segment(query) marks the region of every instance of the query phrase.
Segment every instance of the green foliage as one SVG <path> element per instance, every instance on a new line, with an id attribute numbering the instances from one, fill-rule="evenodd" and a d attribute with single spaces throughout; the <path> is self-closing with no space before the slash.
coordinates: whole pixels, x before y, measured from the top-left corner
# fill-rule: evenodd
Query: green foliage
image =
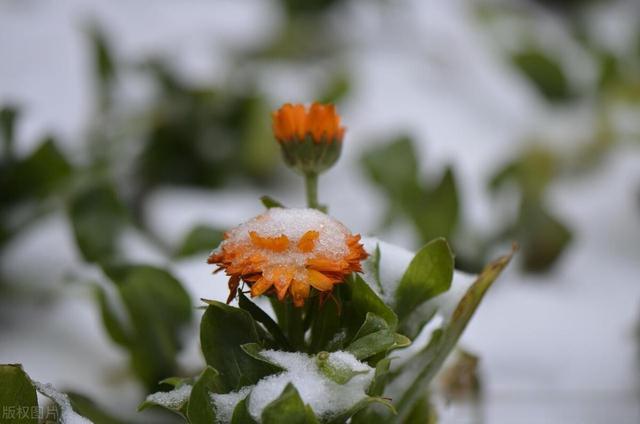
<path id="1" fill-rule="evenodd" d="M 543 51 L 535 48 L 531 48 L 517 53 L 512 56 L 512 60 L 514 64 L 530 81 L 546 99 L 553 102 L 566 101 L 571 97 L 571 91 L 567 79 L 561 66 Z"/>
<path id="2" fill-rule="evenodd" d="M 418 306 L 439 294 L 449 289 L 453 276 L 454 262 L 453 255 L 447 242 L 443 239 L 437 239 L 432 241 L 419 250 L 412 260 L 401 280 L 396 291 L 396 305 L 395 309 L 401 321 L 405 320 Z"/>
<path id="3" fill-rule="evenodd" d="M 308 14 L 320 13 L 345 0 L 281 0 L 285 8 L 291 15 Z"/>
<path id="4" fill-rule="evenodd" d="M 520 195 L 520 202 L 517 216 L 502 232 L 497 239 L 501 241 L 515 240 L 521 245 L 523 256 L 522 266 L 529 272 L 542 272 L 547 270 L 556 263 L 560 256 L 572 239 L 571 230 L 547 209 L 545 198 L 547 189 L 558 176 L 559 170 L 558 159 L 549 151 L 539 147 L 535 147 L 523 152 L 521 156 L 495 173 L 490 182 L 489 186 L 495 193 L 507 186 L 515 186 Z"/>
<path id="5" fill-rule="evenodd" d="M 219 373 L 213 368 L 208 366 L 199 377 L 193 387 L 186 410 L 190 424 L 209 424 L 215 422 L 216 414 L 211 398 L 210 393 L 219 393 L 223 390 L 224 384 L 221 380 Z"/>
<path id="6" fill-rule="evenodd" d="M 387 223 L 391 223 L 400 212 L 413 223 L 424 244 L 438 237 L 451 238 L 458 227 L 459 215 L 459 198 L 456 179 L 452 169 L 447 167 L 438 182 L 424 182 L 419 174 L 419 166 L 416 159 L 417 153 L 414 148 L 412 140 L 407 135 L 392 140 L 387 143 L 370 149 L 362 156 L 361 161 L 363 167 L 370 179 L 382 190 L 389 200 Z"/>
<path id="7" fill-rule="evenodd" d="M 265 338 L 259 333 L 258 325 L 247 311 L 217 302 L 208 300 L 208 306 L 203 316 L 201 323 L 200 339 L 203 353 L 207 364 L 219 371 L 224 393 L 240 389 L 245 386 L 254 384 L 263 377 L 280 371 L 280 369 L 253 358 L 242 349 L 243 345 L 251 343 L 263 344 Z"/>
<path id="8" fill-rule="evenodd" d="M 128 214 L 114 187 L 105 182 L 98 182 L 82 189 L 72 195 L 69 201 L 68 210 L 77 245 L 84 259 L 89 262 L 108 263 L 121 260 L 117 247 L 118 238 L 128 221 Z"/>
<path id="9" fill-rule="evenodd" d="M 96 289 L 104 325 L 107 332 L 116 343 L 128 350 L 133 371 L 150 389 L 157 386 L 157 382 L 176 373 L 177 369 L 176 357 L 182 346 L 180 335 L 181 330 L 192 321 L 192 310 L 190 298 L 179 282 L 165 270 L 145 265 L 125 265 L 121 266 L 105 266 L 104 271 L 115 284 L 119 295 L 119 300 L 126 315 L 120 318 L 102 289 Z"/>
<path id="10" fill-rule="evenodd" d="M 172 184 L 211 187 L 219 187 L 235 176 L 251 176 L 262 182 L 271 175 L 277 156 L 277 146 L 271 134 L 267 101 L 259 95 L 247 96 L 205 85 L 192 85 L 183 80 L 166 65 L 156 61 L 148 64 L 145 69 L 147 75 L 154 79 L 159 91 L 156 99 L 142 115 L 149 117 L 142 134 L 144 147 L 135 166 L 142 190 L 145 191 L 162 184 Z"/>
<path id="11" fill-rule="evenodd" d="M 177 250 L 176 255 L 178 257 L 185 257 L 204 252 L 209 252 L 219 244 L 223 239 L 224 232 L 206 225 L 196 225 L 187 234 Z"/>
<path id="12" fill-rule="evenodd" d="M 3 146 L 3 157 L 4 161 L 12 161 L 14 153 L 13 149 L 15 142 L 14 138 L 15 132 L 15 125 L 19 112 L 17 107 L 8 105 L 0 107 L 0 136 Z"/>
<path id="13" fill-rule="evenodd" d="M 245 398 L 237 404 L 234 410 L 232 417 L 231 424 L 257 424 L 257 421 L 255 421 L 248 411 L 247 404 L 248 398 Z"/>
<path id="14" fill-rule="evenodd" d="M 271 317 L 255 304 L 248 299 L 240 289 L 238 292 L 238 303 L 240 308 L 250 313 L 254 320 L 262 324 L 265 328 L 273 337 L 276 347 L 283 350 L 292 351 L 293 350 L 287 338 L 278 325 Z"/>
<path id="15" fill-rule="evenodd" d="M 398 409 L 401 418 L 410 415 L 415 404 L 426 391 L 433 378 L 455 346 L 462 333 L 486 292 L 509 262 L 513 252 L 492 262 L 482 271 L 459 302 L 451 317 L 444 324 L 442 328 L 434 332 L 428 345 L 418 353 L 414 357 L 400 372 L 410 374 L 411 381 L 401 398 L 397 400 L 395 404 Z"/>
<path id="16" fill-rule="evenodd" d="M 95 423 L 102 424 L 134 424 L 130 419 L 124 420 L 114 416 L 103 409 L 92 400 L 86 396 L 78 393 L 69 392 L 68 395 L 73 409 L 79 414 Z"/>
<path id="17" fill-rule="evenodd" d="M 16 110 L 8 107 L 0 108 L 0 136 L 5 144 L 5 154 L 0 161 L 0 245 L 4 244 L 13 236 L 26 227 L 50 208 L 47 201 L 52 198 L 59 197 L 67 186 L 72 173 L 72 166 L 57 147 L 54 139 L 50 137 L 45 137 L 34 151 L 25 157 L 19 158 L 14 157 L 13 150 L 14 127 L 17 114 Z"/>
<path id="18" fill-rule="evenodd" d="M 280 207 L 280 208 L 284 207 L 280 202 L 276 200 L 269 196 L 264 195 L 260 199 L 262 204 L 268 209 L 276 207 Z"/>
<path id="19" fill-rule="evenodd" d="M 26 200 L 40 200 L 54 192 L 70 176 L 71 166 L 64 156 L 58 149 L 54 138 L 48 137 L 43 139 L 39 145 L 31 154 L 24 158 L 7 164 L 3 163 L 0 169 L 0 206 L 14 205 L 18 202 Z"/>
<path id="20" fill-rule="evenodd" d="M 11 414 L 3 417 L 2 423 L 13 424 L 35 424 L 38 422 L 37 417 L 32 415 L 33 407 L 37 410 L 38 402 L 35 388 L 29 377 L 23 370 L 21 365 L 14 364 L 8 365 L 0 365 L 0 381 L 3 381 L 0 385 L 0 405 L 7 411 L 15 411 L 15 414 Z M 28 412 L 24 415 L 20 412 L 27 408 Z"/>
<path id="21" fill-rule="evenodd" d="M 547 270 L 556 263 L 560 256 L 572 239 L 572 234 L 566 225 L 549 213 L 542 204 L 522 202 L 516 228 L 517 239 L 522 248 L 523 258 L 523 266 L 526 270 L 534 272 L 542 272 Z"/>
<path id="22" fill-rule="evenodd" d="M 292 384 L 288 384 L 285 388 L 280 396 L 268 405 L 265 408 L 261 416 L 263 424 L 277 424 L 285 422 L 295 424 L 317 424 L 318 421 L 311 409 L 303 403 L 298 392 Z"/>
<path id="23" fill-rule="evenodd" d="M 91 418 L 93 422 L 103 424 L 121 424 L 122 422 L 101 411 L 86 397 L 75 394 L 69 395 L 59 392 L 50 385 L 45 385 L 32 381 L 20 364 L 0 364 L 0 405 L 3 409 L 1 421 L 4 424 L 38 424 L 40 418 L 45 418 L 47 423 L 51 417 L 50 412 L 54 412 L 59 422 L 67 422 L 67 418 L 73 419 L 79 416 L 69 417 L 74 413 Z M 52 410 L 42 410 L 39 406 L 37 392 L 47 397 L 52 401 L 54 406 L 49 406 Z M 41 412 L 47 414 L 42 417 Z"/>

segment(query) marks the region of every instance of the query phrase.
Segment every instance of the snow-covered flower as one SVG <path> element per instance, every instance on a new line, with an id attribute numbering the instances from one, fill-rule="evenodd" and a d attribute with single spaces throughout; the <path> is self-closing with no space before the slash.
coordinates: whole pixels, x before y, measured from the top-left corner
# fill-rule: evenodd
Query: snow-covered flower
<path id="1" fill-rule="evenodd" d="M 290 294 L 295 306 L 301 307 L 309 296 L 312 288 L 322 293 L 330 294 L 334 285 L 342 282 L 346 276 L 353 272 L 362 272 L 361 263 L 368 255 L 360 242 L 360 235 L 354 235 L 340 222 L 315 209 L 297 209 L 271 208 L 266 212 L 227 232 L 221 245 L 209 255 L 208 263 L 216 264 L 230 276 L 229 283 L 230 292 L 228 302 L 234 298 L 241 280 L 251 287 L 251 295 L 255 297 L 270 292 L 275 293 L 281 302 Z"/>
<path id="2" fill-rule="evenodd" d="M 308 108 L 301 104 L 287 104 L 272 113 L 272 124 L 275 137 L 281 145 L 285 161 L 290 166 L 303 173 L 320 173 L 333 165 L 340 155 L 345 128 L 341 126 L 341 120 L 335 109 L 334 105 L 314 103 Z"/>

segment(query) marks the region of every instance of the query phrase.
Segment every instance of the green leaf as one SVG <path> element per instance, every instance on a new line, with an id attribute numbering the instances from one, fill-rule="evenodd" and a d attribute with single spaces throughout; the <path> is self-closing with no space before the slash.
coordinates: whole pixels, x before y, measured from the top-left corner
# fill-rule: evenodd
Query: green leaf
<path id="1" fill-rule="evenodd" d="M 117 250 L 117 240 L 127 221 L 126 210 L 113 187 L 107 183 L 102 182 L 91 186 L 77 193 L 71 198 L 68 209 L 78 248 L 85 260 L 89 262 L 106 263 L 114 261 L 120 256 Z"/>
<path id="2" fill-rule="evenodd" d="M 218 246 L 223 239 L 224 232 L 206 225 L 197 225 L 191 229 L 184 239 L 177 251 L 175 257 L 185 257 L 205 252 L 209 252 Z"/>
<path id="3" fill-rule="evenodd" d="M 395 138 L 391 142 L 369 150 L 362 156 L 361 160 L 364 168 L 372 180 L 391 194 L 395 194 L 400 195 L 406 191 L 408 187 L 415 187 L 418 173 L 418 163 L 411 139 L 406 136 Z"/>
<path id="4" fill-rule="evenodd" d="M 279 349 L 289 351 L 293 351 L 286 337 L 278 325 L 270 316 L 254 303 L 250 301 L 240 289 L 238 292 L 238 302 L 240 308 L 250 313 L 254 320 L 263 324 L 269 333 L 271 334 L 278 345 Z"/>
<path id="5" fill-rule="evenodd" d="M 379 243 L 376 243 L 376 247 L 373 254 L 371 258 L 372 273 L 373 275 L 374 281 L 380 293 L 384 295 L 384 291 L 380 277 L 380 262 L 381 254 L 380 250 Z"/>
<path id="6" fill-rule="evenodd" d="M 349 382 L 355 376 L 368 373 L 368 370 L 358 371 L 351 369 L 347 364 L 339 364 L 329 361 L 330 355 L 328 352 L 321 352 L 316 355 L 316 362 L 318 369 L 324 376 L 340 385 L 343 385 Z"/>
<path id="7" fill-rule="evenodd" d="M 351 90 L 350 75 L 342 70 L 333 74 L 330 81 L 319 96 L 317 96 L 319 102 L 325 104 L 334 104 L 339 102 L 347 96 Z"/>
<path id="8" fill-rule="evenodd" d="M 359 274 L 354 274 L 346 280 L 347 286 L 350 291 L 350 299 L 349 304 L 344 307 L 345 318 L 351 333 L 355 335 L 365 321 L 368 312 L 370 312 L 380 317 L 386 321 L 390 329 L 395 329 L 398 322 L 398 318 L 395 312 L 388 307 L 375 293 Z"/>
<path id="9" fill-rule="evenodd" d="M 571 94 L 568 82 L 561 66 L 542 51 L 534 48 L 526 50 L 515 54 L 511 57 L 513 62 L 547 100 L 555 102 L 566 100 L 570 98 Z"/>
<path id="10" fill-rule="evenodd" d="M 250 343 L 260 343 L 260 339 L 258 334 L 257 325 L 249 313 L 241 309 L 229 306 L 220 302 L 210 301 L 201 321 L 200 339 L 203 353 L 207 364 L 219 371 L 220 377 L 224 384 L 224 393 L 234 391 L 248 385 L 256 384 L 261 378 L 279 371 L 273 367 L 256 360 L 242 350 L 242 345 Z"/>
<path id="11" fill-rule="evenodd" d="M 213 368 L 208 365 L 201 374 L 193 386 L 186 412 L 190 424 L 210 424 L 216 422 L 216 412 L 210 394 L 213 393 L 221 393 L 224 388 L 224 384 L 221 380 L 218 372 Z"/>
<path id="12" fill-rule="evenodd" d="M 518 240 L 522 247 L 523 259 L 523 265 L 526 270 L 532 272 L 542 272 L 548 270 L 558 259 L 572 239 L 572 233 L 564 224 L 544 209 L 543 204 L 523 201 L 521 205 L 518 223 Z"/>
<path id="13" fill-rule="evenodd" d="M 379 361 L 376 365 L 374 377 L 367 391 L 367 394 L 374 397 L 383 395 L 386 384 L 389 377 L 389 371 L 392 358 L 386 357 Z"/>
<path id="14" fill-rule="evenodd" d="M 89 398 L 83 395 L 77 393 L 69 392 L 67 394 L 70 400 L 73 410 L 82 416 L 87 418 L 94 423 L 105 424 L 135 424 L 129 419 L 125 420 L 114 416 L 106 411 Z"/>
<path id="15" fill-rule="evenodd" d="M 419 250 L 410 263 L 401 280 L 395 293 L 396 303 L 395 310 L 401 321 L 405 320 L 419 305 L 441 293 L 449 289 L 453 276 L 454 260 L 448 244 L 444 239 L 437 239 L 432 241 Z"/>
<path id="16" fill-rule="evenodd" d="M 3 418 L 2 423 L 13 424 L 37 424 L 38 420 L 38 414 L 33 415 L 32 410 L 38 410 L 38 403 L 36 390 L 30 378 L 24 371 L 21 365 L 15 364 L 0 365 L 0 405 L 3 409 Z"/>
<path id="17" fill-rule="evenodd" d="M 367 313 L 365 321 L 362 325 L 351 343 L 346 347 L 346 351 L 352 353 L 357 359 L 362 360 L 370 357 L 381 352 L 387 351 L 394 345 L 396 340 L 394 332 L 390 329 L 387 322 L 379 316 L 371 313 Z"/>
<path id="18" fill-rule="evenodd" d="M 182 385 L 187 384 L 192 385 L 196 382 L 194 377 L 190 377 L 186 378 L 182 377 L 172 376 L 173 377 L 169 377 L 165 378 L 159 382 L 162 385 L 166 384 L 175 388 Z"/>
<path id="19" fill-rule="evenodd" d="M 88 33 L 92 47 L 94 71 L 98 81 L 104 88 L 113 82 L 116 76 L 116 68 L 109 44 L 105 34 L 96 24 L 89 26 Z"/>
<path id="20" fill-rule="evenodd" d="M 102 287 L 95 285 L 95 294 L 100 310 L 103 324 L 107 333 L 114 342 L 124 347 L 128 347 L 130 343 L 131 337 L 128 333 L 128 331 L 125 326 L 118 317 L 110 304 L 105 291 Z"/>
<path id="21" fill-rule="evenodd" d="M 257 422 L 251 415 L 248 410 L 248 403 L 249 395 L 244 399 L 238 403 L 234 409 L 231 421 L 231 424 L 257 424 Z"/>
<path id="22" fill-rule="evenodd" d="M 312 304 L 310 313 L 315 313 L 311 322 L 310 352 L 315 353 L 325 350 L 334 350 L 342 346 L 335 345 L 340 338 L 337 335 L 343 330 L 341 316 L 337 301 L 328 300 L 321 305 L 318 297 L 316 301 Z"/>
<path id="23" fill-rule="evenodd" d="M 242 100 L 240 112 L 242 119 L 238 144 L 240 148 L 238 152 L 241 158 L 240 162 L 245 175 L 246 173 L 261 182 L 272 172 L 278 159 L 279 149 L 278 143 L 274 142 L 270 119 L 268 119 L 270 112 L 270 106 L 266 98 L 260 95 L 254 95 Z"/>
<path id="24" fill-rule="evenodd" d="M 129 319 L 128 326 L 131 330 L 128 346 L 133 370 L 148 388 L 155 388 L 159 380 L 175 374 L 177 369 L 176 357 L 181 348 L 180 333 L 192 320 L 192 307 L 190 297 L 178 280 L 165 270 L 145 265 L 125 265 L 123 266 L 104 266 L 104 271 L 116 285 Z"/>
<path id="25" fill-rule="evenodd" d="M 411 360 L 410 370 L 404 369 L 398 378 L 402 378 L 406 373 L 410 373 L 411 383 L 407 385 L 405 393 L 396 405 L 402 419 L 406 418 L 411 412 L 413 406 L 420 396 L 426 392 L 431 381 L 457 343 L 468 322 L 477 308 L 484 295 L 502 271 L 508 264 L 513 254 L 513 250 L 510 254 L 501 257 L 487 265 L 467 291 L 458 304 L 449 321 L 444 324 L 443 328 L 435 331 L 428 345 Z"/>
<path id="26" fill-rule="evenodd" d="M 391 414 L 397 414 L 393 405 L 389 400 L 377 397 L 366 397 L 357 403 L 352 407 L 346 411 L 333 418 L 329 422 L 329 424 L 341 424 L 346 423 L 349 418 L 362 411 L 370 405 L 375 404 L 379 404 L 385 406 Z"/>
<path id="27" fill-rule="evenodd" d="M 15 124 L 19 115 L 19 112 L 17 108 L 9 105 L 6 105 L 0 108 L 0 139 L 2 140 L 4 153 L 3 158 L 4 161 L 10 161 L 13 159 L 15 142 L 14 138 L 15 132 Z"/>
<path id="28" fill-rule="evenodd" d="M 283 423 L 292 424 L 314 424 L 318 422 L 310 409 L 305 406 L 298 392 L 293 385 L 289 383 L 278 398 L 273 401 L 266 406 L 262 413 L 262 424 L 279 424 Z"/>
<path id="29" fill-rule="evenodd" d="M 149 408 L 158 407 L 179 415 L 185 419 L 187 416 L 187 410 L 189 402 L 190 392 L 191 388 L 186 385 L 182 384 L 169 391 L 163 392 L 156 392 L 149 395 L 146 398 L 138 407 L 138 411 L 142 411 Z"/>
<path id="30" fill-rule="evenodd" d="M 404 423 L 409 424 L 415 423 L 432 424 L 437 424 L 438 420 L 435 408 L 431 405 L 426 394 L 416 401 L 407 417 L 404 421 Z"/>
<path id="31" fill-rule="evenodd" d="M 285 369 L 280 365 L 261 355 L 261 351 L 265 349 L 260 345 L 256 343 L 249 343 L 241 346 L 242 350 L 247 354 L 258 361 L 265 363 L 268 366 L 279 372 L 285 371 Z"/>
<path id="32" fill-rule="evenodd" d="M 284 208 L 284 207 L 281 203 L 269 196 L 265 195 L 260 198 L 260 199 L 263 205 L 268 209 L 277 207 L 278 208 Z"/>
<path id="33" fill-rule="evenodd" d="M 38 147 L 27 157 L 19 161 L 0 174 L 0 205 L 5 204 L 12 205 L 19 201 L 30 199 L 41 199 L 49 195 L 62 186 L 72 172 L 72 167 L 57 147 L 53 138 L 48 137 L 44 139 Z"/>
<path id="34" fill-rule="evenodd" d="M 452 169 L 449 166 L 445 171 L 441 179 L 432 189 L 426 190 L 422 198 L 415 195 L 405 199 L 405 207 L 408 211 L 420 233 L 423 241 L 427 242 L 439 237 L 451 237 L 458 224 L 459 210 L 459 203 L 456 179 Z"/>

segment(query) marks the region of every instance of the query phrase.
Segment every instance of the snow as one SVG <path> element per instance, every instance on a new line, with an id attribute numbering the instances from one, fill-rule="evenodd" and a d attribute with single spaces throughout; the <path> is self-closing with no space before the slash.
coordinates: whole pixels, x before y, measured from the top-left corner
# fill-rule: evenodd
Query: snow
<path id="1" fill-rule="evenodd" d="M 178 410 L 187 402 L 191 393 L 192 386 L 188 384 L 184 384 L 172 390 L 164 392 L 158 392 L 150 394 L 146 397 L 146 401 L 161 405 L 169 409 Z"/>
<path id="2" fill-rule="evenodd" d="M 92 424 L 92 422 L 76 413 L 72 408 L 70 400 L 67 394 L 58 391 L 50 384 L 45 384 L 34 381 L 33 382 L 36 388 L 40 393 L 54 401 L 60 407 L 60 413 L 59 422 L 62 424 Z"/>
<path id="3" fill-rule="evenodd" d="M 346 383 L 341 385 L 322 375 L 317 366 L 315 357 L 302 353 L 297 353 L 266 350 L 261 352 L 262 356 L 283 367 L 287 371 L 261 379 L 255 386 L 245 387 L 238 391 L 223 395 L 212 394 L 218 413 L 218 419 L 222 422 L 227 422 L 231 418 L 235 404 L 249 394 L 248 409 L 251 414 L 258 422 L 265 407 L 280 396 L 287 384 L 292 383 L 297 390 L 303 402 L 311 406 L 317 416 L 326 419 L 350 408 L 366 396 L 366 390 L 373 379 L 373 369 L 367 365 L 357 360 L 354 356 L 347 352 L 334 352 L 329 354 L 328 360 L 330 364 L 364 373 L 356 375 Z"/>
<path id="4" fill-rule="evenodd" d="M 232 420 L 233 413 L 237 404 L 247 397 L 255 386 L 251 385 L 252 386 L 246 386 L 237 391 L 224 394 L 211 393 L 211 398 L 214 404 L 216 412 L 216 418 L 219 423 L 228 423 Z"/>
<path id="5" fill-rule="evenodd" d="M 276 271 L 279 265 L 292 266 L 299 274 L 297 279 L 304 280 L 306 275 L 306 262 L 312 258 L 324 258 L 337 260 L 346 256 L 348 249 L 346 238 L 349 233 L 348 229 L 342 224 L 323 213 L 314 209 L 278 208 L 271 208 L 266 212 L 228 231 L 228 238 L 223 241 L 217 250 L 223 249 L 226 245 L 232 249 L 237 248 L 241 253 L 235 260 L 240 262 L 257 253 L 262 253 L 269 258 L 268 262 L 269 266 L 264 270 L 264 277 L 272 281 L 277 279 Z M 251 242 L 250 233 L 254 233 L 263 238 L 272 238 L 284 236 L 288 239 L 288 247 L 282 251 L 275 251 L 257 246 Z M 306 253 L 296 247 L 301 238 L 309 231 L 314 231 L 318 233 L 318 238 L 314 243 L 313 248 Z"/>
<path id="6" fill-rule="evenodd" d="M 636 329 L 640 303 L 637 196 L 639 149 L 631 147 L 607 158 L 599 172 L 570 181 L 554 190 L 548 203 L 575 229 L 576 240 L 558 265 L 544 276 L 522 276 L 514 262 L 488 293 L 463 336 L 462 345 L 480 355 L 484 392 L 483 421 L 493 423 L 640 423 Z M 371 232 L 385 211 L 381 194 L 364 179 L 355 162 L 363 149 L 401 131 L 410 133 L 417 140 L 417 154 L 426 175 L 437 174 L 445 163 L 453 163 L 459 179 L 465 218 L 471 227 L 492 229 L 500 220 L 484 188 L 487 176 L 522 147 L 522 136 L 555 127 L 567 118 L 566 110 L 547 107 L 521 77 L 517 76 L 479 30 L 466 1 L 404 0 L 397 4 L 353 0 L 339 12 L 336 28 L 347 33 L 352 50 L 343 56 L 346 67 L 356 75 L 353 95 L 340 111 L 348 128 L 342 157 L 334 169 L 320 177 L 320 200 L 355 233 Z M 89 96 L 88 52 L 79 25 L 88 16 L 95 16 L 115 38 L 114 46 L 136 60 L 159 47 L 191 74 L 222 79 L 226 67 L 235 66 L 223 53 L 220 45 L 242 43 L 251 47 L 268 37 L 280 18 L 270 2 L 242 1 L 159 3 L 151 9 L 141 3 L 62 0 L 54 2 L 5 2 L 0 5 L 0 56 L 11 58 L 0 65 L 0 97 L 23 105 L 25 121 L 18 129 L 19 152 L 29 151 L 42 133 L 53 130 L 67 146 L 77 145 L 91 104 Z M 0 362 L 23 363 L 30 376 L 89 395 L 106 407 L 130 412 L 131 422 L 142 418 L 134 413 L 144 391 L 128 372 L 126 354 L 108 340 L 90 294 L 59 284 L 71 269 L 83 268 L 65 221 L 56 216 L 43 220 L 4 250 L 0 262 L 12 295 L 0 298 L 1 333 Z M 167 240 L 177 240 L 193 224 L 206 221 L 225 229 L 262 211 L 258 198 L 267 193 L 289 205 L 303 205 L 303 184 L 292 175 L 290 182 L 276 189 L 237 187 L 218 191 L 167 189 L 157 192 L 146 213 L 154 229 Z M 279 100 L 308 102 L 317 90 L 317 75 L 280 65 L 266 68 L 264 89 Z M 227 290 L 223 275 L 211 276 L 202 256 L 170 265 L 196 301 L 201 297 L 224 299 Z M 385 233 L 384 239 L 412 249 L 416 247 L 411 229 L 399 226 Z M 187 357 L 183 365 L 195 373 L 203 367 L 200 354 Z M 577 131 L 592 123 L 587 120 L 571 123 Z M 197 330 L 188 348 L 197 351 Z M 618 14 L 608 25 L 623 26 Z M 570 143 L 562 138 L 555 147 Z M 405 267 L 397 266 L 398 279 Z"/>
<path id="7" fill-rule="evenodd" d="M 315 209 L 301 208 L 283 208 L 275 207 L 249 221 L 229 231 L 229 237 L 222 244 L 250 244 L 249 232 L 255 232 L 261 237 L 277 237 L 283 235 L 287 237 L 292 244 L 297 243 L 307 231 L 316 231 L 320 234 L 313 250 L 306 254 L 299 254 L 295 256 L 290 252 L 286 252 L 283 257 L 283 261 L 303 261 L 309 257 L 325 256 L 330 258 L 343 256 L 347 253 L 346 236 L 350 233 L 344 225 L 325 214 Z"/>

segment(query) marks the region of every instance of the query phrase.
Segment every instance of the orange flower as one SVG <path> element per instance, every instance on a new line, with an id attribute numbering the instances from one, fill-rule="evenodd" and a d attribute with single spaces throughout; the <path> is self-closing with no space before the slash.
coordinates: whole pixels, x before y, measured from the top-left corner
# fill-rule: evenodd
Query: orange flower
<path id="1" fill-rule="evenodd" d="M 234 298 L 241 281 L 250 286 L 252 298 L 267 293 L 275 293 L 281 302 L 290 294 L 295 306 L 301 307 L 309 296 L 312 288 L 322 293 L 330 293 L 334 285 L 342 282 L 346 276 L 353 272 L 362 272 L 361 263 L 368 255 L 360 242 L 360 236 L 351 234 L 344 225 L 315 209 L 294 209 L 272 208 L 265 213 L 227 232 L 224 241 L 208 258 L 208 263 L 218 265 L 216 272 L 224 269 L 230 278 L 228 303 Z"/>
<path id="2" fill-rule="evenodd" d="M 345 128 L 340 126 L 340 118 L 335 109 L 334 105 L 328 104 L 313 103 L 308 110 L 301 104 L 291 104 L 287 103 L 278 110 L 272 113 L 272 122 L 274 134 L 277 140 L 281 143 L 286 143 L 295 141 L 302 142 L 309 136 L 314 143 L 323 143 L 341 142 L 344 136 Z"/>

